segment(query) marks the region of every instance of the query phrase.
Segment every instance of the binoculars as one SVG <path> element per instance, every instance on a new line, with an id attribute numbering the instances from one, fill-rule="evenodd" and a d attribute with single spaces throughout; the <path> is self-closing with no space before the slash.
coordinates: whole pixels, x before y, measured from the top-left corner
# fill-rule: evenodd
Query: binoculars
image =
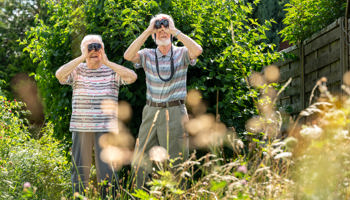
<path id="1" fill-rule="evenodd" d="M 90 43 L 88 46 L 88 52 L 92 51 L 93 50 L 97 51 L 101 49 L 102 47 L 103 46 L 99 43 Z"/>
<path id="2" fill-rule="evenodd" d="M 157 29 L 160 29 L 162 25 L 166 28 L 170 27 L 169 26 L 169 22 L 168 19 L 163 19 L 159 20 L 156 20 L 155 23 L 154 27 Z"/>

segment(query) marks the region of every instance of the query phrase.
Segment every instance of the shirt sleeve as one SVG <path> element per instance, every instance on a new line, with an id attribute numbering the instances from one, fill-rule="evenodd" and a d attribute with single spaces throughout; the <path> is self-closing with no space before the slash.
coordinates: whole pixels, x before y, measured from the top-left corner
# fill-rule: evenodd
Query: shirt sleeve
<path id="1" fill-rule="evenodd" d="M 78 67 L 79 68 L 81 64 L 79 64 L 67 77 L 65 81 L 61 81 L 59 82 L 63 85 L 71 85 L 71 87 L 76 79 L 78 71 Z"/>
<path id="2" fill-rule="evenodd" d="M 115 73 L 115 79 L 117 83 L 118 86 L 123 85 L 127 85 L 128 83 L 124 81 L 118 73 Z"/>
<path id="3" fill-rule="evenodd" d="M 148 49 L 141 49 L 143 50 L 139 50 L 138 52 L 140 59 L 140 63 L 134 63 L 134 68 L 136 69 L 143 68 L 146 64 L 146 50 Z"/>
<path id="4" fill-rule="evenodd" d="M 185 60 L 183 60 L 185 65 L 187 66 L 189 65 L 194 66 L 196 64 L 197 60 L 197 58 L 191 59 L 190 58 L 189 53 L 187 47 L 183 47 L 183 54 L 182 58 Z"/>

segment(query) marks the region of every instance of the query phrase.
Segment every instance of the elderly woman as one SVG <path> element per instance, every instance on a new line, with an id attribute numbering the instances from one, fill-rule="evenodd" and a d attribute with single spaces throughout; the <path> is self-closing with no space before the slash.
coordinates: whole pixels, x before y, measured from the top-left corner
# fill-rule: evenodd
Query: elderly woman
<path id="1" fill-rule="evenodd" d="M 72 133 L 72 159 L 73 165 L 71 179 L 72 177 L 73 192 L 83 192 L 87 186 L 89 181 L 89 174 L 92 161 L 92 151 L 94 146 L 95 152 L 95 161 L 98 183 L 106 180 L 111 183 L 116 183 L 116 175 L 111 165 L 101 161 L 100 154 L 102 150 L 99 144 L 99 138 L 104 134 L 108 133 L 112 127 L 110 122 L 116 117 L 112 114 L 105 114 L 110 112 L 103 112 L 101 108 L 101 101 L 108 100 L 118 101 L 119 86 L 122 84 L 129 84 L 134 82 L 138 78 L 134 71 L 117 64 L 109 61 L 104 50 L 104 44 L 100 35 L 86 35 L 81 42 L 81 49 L 82 55 L 62 66 L 56 71 L 56 76 L 60 83 L 71 85 L 73 89 L 72 102 L 72 112 L 70 124 L 70 130 Z M 102 189 L 103 196 L 105 194 L 104 188 Z"/>

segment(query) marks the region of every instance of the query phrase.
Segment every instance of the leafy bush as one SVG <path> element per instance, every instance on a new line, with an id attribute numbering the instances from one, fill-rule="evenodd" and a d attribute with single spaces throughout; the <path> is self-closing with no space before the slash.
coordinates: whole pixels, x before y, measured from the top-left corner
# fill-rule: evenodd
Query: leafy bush
<path id="1" fill-rule="evenodd" d="M 5 97 L 0 96 L 0 174 L 0 199 L 18 199 L 22 197 L 22 193 L 24 188 L 23 184 L 27 182 L 31 184 L 32 194 L 29 196 L 33 199 L 59 199 L 64 193 L 69 191 L 70 187 L 69 180 L 69 165 L 64 155 L 63 149 L 59 141 L 53 139 L 53 126 L 49 122 L 42 130 L 42 137 L 37 140 L 30 138 L 27 125 L 22 115 L 28 113 L 22 109 L 24 105 L 20 102 L 15 101 L 8 101 Z"/>
<path id="2" fill-rule="evenodd" d="M 127 48 L 147 27 L 152 16 L 161 12 L 169 14 L 174 18 L 177 27 L 196 41 L 203 47 L 203 54 L 199 57 L 197 65 L 189 68 L 188 77 L 188 85 L 201 91 L 209 106 L 209 112 L 214 113 L 218 110 L 222 121 L 229 126 L 234 126 L 241 131 L 245 128 L 241 125 L 255 112 L 250 98 L 248 86 L 245 79 L 253 70 L 260 71 L 262 67 L 270 64 L 278 59 L 279 54 L 273 53 L 274 45 L 263 43 L 262 40 L 266 39 L 265 32 L 271 25 L 270 20 L 261 25 L 248 17 L 258 1 L 254 1 L 254 4 L 247 4 L 242 1 L 221 1 L 217 0 L 205 1 L 196 0 L 166 1 L 143 0 L 139 1 L 125 0 L 116 2 L 111 0 L 105 1 L 89 0 L 84 2 L 63 0 L 58 2 L 52 1 L 44 1 L 42 6 L 47 8 L 47 18 L 37 18 L 37 25 L 27 32 L 27 37 L 22 43 L 27 46 L 26 51 L 30 52 L 32 60 L 38 64 L 35 76 L 45 103 L 47 119 L 54 123 L 55 135 L 62 138 L 68 131 L 71 108 L 71 89 L 66 86 L 60 86 L 54 75 L 59 66 L 80 55 L 79 43 L 84 35 L 91 33 L 101 34 L 104 40 L 107 54 L 112 61 L 132 68 L 132 63 L 123 61 L 123 53 Z M 127 101 L 133 106 L 134 116 L 130 123 L 132 133 L 136 136 L 141 120 L 141 114 L 145 101 L 145 85 L 144 74 L 142 70 L 137 70 L 139 79 L 135 83 L 121 89 L 120 98 Z M 153 39 L 147 39 L 145 46 L 154 47 Z M 217 110 L 215 105 L 219 100 Z"/>
<path id="3" fill-rule="evenodd" d="M 328 25 L 338 18 L 345 15 L 346 1 L 344 0 L 290 0 L 290 2 L 285 5 L 286 9 L 286 16 L 283 22 L 286 26 L 280 33 L 284 39 L 284 41 L 288 41 L 292 44 L 296 44 L 300 42 Z"/>
<path id="4" fill-rule="evenodd" d="M 12 85 L 11 84 L 11 80 L 16 74 L 21 73 L 30 73 L 35 71 L 36 66 L 31 60 L 28 53 L 22 52 L 25 46 L 19 45 L 19 40 L 26 38 L 25 32 L 31 27 L 36 24 L 34 23 L 35 15 L 40 13 L 38 13 L 38 2 L 40 1 L 34 0 L 23 1 L 21 0 L 7 0 L 3 1 L 0 1 L 0 6 L 2 9 L 0 13 L 0 79 L 5 80 L 4 84 L 1 86 L 3 94 L 9 97 L 13 97 L 13 93 L 11 93 Z M 43 15 L 45 10 L 40 10 Z"/>
<path id="5" fill-rule="evenodd" d="M 24 104 L 15 100 L 9 101 L 6 97 L 0 96 L 0 138 L 1 136 L 0 145 L 0 156 L 3 158 L 8 156 L 9 150 L 12 147 L 22 143 L 28 139 L 29 132 L 28 131 L 28 127 L 26 126 L 27 122 L 25 118 L 29 113 L 27 111 L 23 110 Z"/>

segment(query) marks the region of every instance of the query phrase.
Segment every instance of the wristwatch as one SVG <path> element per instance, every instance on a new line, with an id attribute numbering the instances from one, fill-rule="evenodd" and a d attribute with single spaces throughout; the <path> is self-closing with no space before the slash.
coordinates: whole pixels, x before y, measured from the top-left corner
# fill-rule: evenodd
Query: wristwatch
<path id="1" fill-rule="evenodd" d="M 181 32 L 182 31 L 178 30 L 177 31 L 174 36 L 177 37 Z"/>

